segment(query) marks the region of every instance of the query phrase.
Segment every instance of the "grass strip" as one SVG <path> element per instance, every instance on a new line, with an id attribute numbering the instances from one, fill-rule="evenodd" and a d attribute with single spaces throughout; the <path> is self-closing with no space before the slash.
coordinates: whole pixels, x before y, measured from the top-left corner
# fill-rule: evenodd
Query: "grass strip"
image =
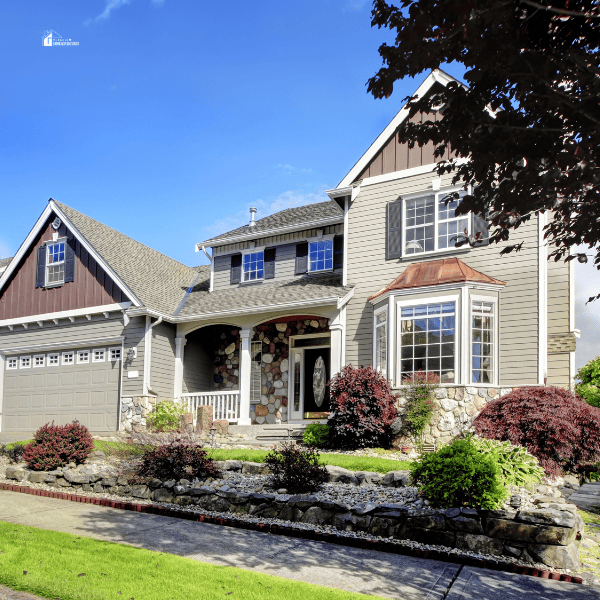
<path id="1" fill-rule="evenodd" d="M 181 557 L 83 537 L 0 521 L 0 583 L 16 590 L 29 592 L 47 598 L 65 600 L 211 600 L 215 599 L 272 600 L 310 600 L 314 599 L 337 600 L 376 600 L 380 597 L 338 590 L 231 567 L 217 566 Z"/>

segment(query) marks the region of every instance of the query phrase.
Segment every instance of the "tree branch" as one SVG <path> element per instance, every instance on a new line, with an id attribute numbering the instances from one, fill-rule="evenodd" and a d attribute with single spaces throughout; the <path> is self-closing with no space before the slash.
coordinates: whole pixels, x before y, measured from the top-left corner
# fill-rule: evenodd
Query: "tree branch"
<path id="1" fill-rule="evenodd" d="M 524 4 L 526 4 L 536 8 L 562 15 L 578 17 L 589 18 L 600 18 L 600 14 L 583 12 L 571 11 L 570 10 L 553 7 L 536 2 L 532 0 L 519 0 Z"/>

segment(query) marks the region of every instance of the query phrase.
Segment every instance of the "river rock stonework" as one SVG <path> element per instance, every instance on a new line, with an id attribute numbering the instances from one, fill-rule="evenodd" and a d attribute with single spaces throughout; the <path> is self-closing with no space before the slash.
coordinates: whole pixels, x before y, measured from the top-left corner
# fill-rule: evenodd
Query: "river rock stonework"
<path id="1" fill-rule="evenodd" d="M 435 413 L 431 425 L 425 433 L 424 438 L 425 443 L 438 445 L 451 443 L 453 438 L 469 428 L 476 417 L 488 403 L 511 392 L 513 388 L 483 387 L 459 386 L 445 386 L 434 389 L 434 395 Z M 397 404 L 400 418 L 406 411 L 406 389 L 400 388 L 395 392 L 398 398 Z"/>
<path id="2" fill-rule="evenodd" d="M 156 397 L 152 396 L 139 396 L 135 397 L 121 397 L 121 410 L 120 414 L 121 430 L 128 432 L 136 430 L 144 430 L 146 427 L 146 417 L 152 410 L 156 403 Z"/>

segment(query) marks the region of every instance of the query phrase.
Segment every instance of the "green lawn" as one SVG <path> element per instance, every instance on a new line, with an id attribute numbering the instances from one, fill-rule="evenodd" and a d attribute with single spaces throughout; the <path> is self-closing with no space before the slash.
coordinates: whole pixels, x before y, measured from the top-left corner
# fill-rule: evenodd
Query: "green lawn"
<path id="1" fill-rule="evenodd" d="M 347 592 L 262 574 L 231 567 L 221 567 L 180 557 L 92 539 L 25 526 L 0 521 L 0 583 L 16 590 L 29 592 L 47 598 L 65 600 L 206 600 L 230 598 L 248 600 L 309 600 L 316 599 L 339 600 L 375 600 L 379 597 Z"/>

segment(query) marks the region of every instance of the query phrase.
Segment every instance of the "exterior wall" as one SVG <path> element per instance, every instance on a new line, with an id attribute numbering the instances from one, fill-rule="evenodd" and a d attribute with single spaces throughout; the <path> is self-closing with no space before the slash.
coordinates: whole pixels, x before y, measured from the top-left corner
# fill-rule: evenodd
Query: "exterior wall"
<path id="1" fill-rule="evenodd" d="M 144 362 L 145 344 L 144 346 L 145 317 L 133 317 L 122 331 L 125 337 L 124 346 L 122 391 L 121 395 L 125 397 L 140 396 L 143 392 Z M 130 348 L 136 349 L 137 356 L 131 360 L 127 359 L 127 353 Z M 138 373 L 138 377 L 129 377 L 136 372 Z"/>
<path id="2" fill-rule="evenodd" d="M 413 262 L 453 257 L 457 257 L 473 268 L 507 283 L 500 293 L 499 316 L 500 347 L 499 352 L 500 386 L 505 387 L 538 383 L 538 260 L 537 221 L 533 219 L 514 232 L 511 240 L 525 240 L 523 251 L 500 257 L 501 244 L 465 250 L 461 248 L 454 251 L 416 259 L 386 260 L 386 203 L 397 200 L 400 195 L 430 190 L 435 174 L 431 173 L 362 187 L 350 208 L 348 218 L 347 276 L 349 285 L 355 286 L 355 292 L 347 307 L 346 316 L 346 364 L 367 365 L 372 363 L 373 309 L 366 299 L 396 278 Z M 451 176 L 446 176 L 442 182 L 443 186 L 450 184 Z"/>
<path id="3" fill-rule="evenodd" d="M 343 224 L 308 230 L 283 235 L 261 238 L 256 240 L 256 247 L 277 247 L 275 262 L 275 278 L 268 281 L 288 280 L 305 275 L 295 275 L 296 244 L 309 238 L 317 236 L 317 231 L 323 231 L 324 235 L 336 234 L 340 236 L 343 232 Z M 231 254 L 242 252 L 250 249 L 250 242 L 242 242 L 231 244 L 215 249 L 214 270 L 214 290 L 224 289 L 231 286 L 230 281 Z"/>
<path id="4" fill-rule="evenodd" d="M 203 391 L 211 391 L 213 388 L 213 362 L 214 360 L 212 348 L 208 349 L 202 339 L 201 332 L 196 332 L 187 336 L 187 342 L 184 349 L 183 384 L 183 393 L 189 393 Z"/>
<path id="5" fill-rule="evenodd" d="M 112 304 L 129 300 L 105 272 L 77 241 L 75 250 L 75 280 L 62 286 L 48 289 L 36 288 L 37 250 L 42 243 L 52 239 L 53 230 L 50 225 L 55 216 L 52 215 L 22 260 L 18 268 L 12 275 L 7 285 L 0 294 L 0 320 L 31 316 Z M 67 231 L 63 224 L 58 232 L 62 237 Z"/>
<path id="6" fill-rule="evenodd" d="M 151 386 L 153 391 L 157 393 L 160 398 L 174 398 L 175 358 L 175 346 L 176 326 L 164 322 L 152 329 L 151 352 Z"/>

